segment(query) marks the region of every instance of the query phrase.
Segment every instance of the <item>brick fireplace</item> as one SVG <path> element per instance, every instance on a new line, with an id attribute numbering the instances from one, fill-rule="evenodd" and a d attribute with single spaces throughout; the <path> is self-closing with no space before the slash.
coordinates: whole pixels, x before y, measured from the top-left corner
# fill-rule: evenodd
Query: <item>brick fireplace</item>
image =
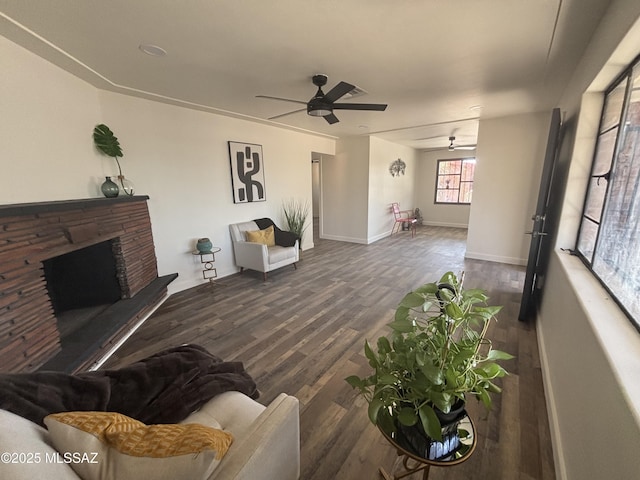
<path id="1" fill-rule="evenodd" d="M 157 305 L 167 293 L 167 286 L 178 274 L 158 277 L 157 265 L 146 196 L 135 196 L 9 205 L 0 206 L 0 370 L 4 372 L 23 372 L 45 369 L 72 372 L 85 370 L 107 353 L 113 344 L 126 335 L 137 322 Z M 83 311 L 82 322 L 68 320 L 68 312 Z"/>

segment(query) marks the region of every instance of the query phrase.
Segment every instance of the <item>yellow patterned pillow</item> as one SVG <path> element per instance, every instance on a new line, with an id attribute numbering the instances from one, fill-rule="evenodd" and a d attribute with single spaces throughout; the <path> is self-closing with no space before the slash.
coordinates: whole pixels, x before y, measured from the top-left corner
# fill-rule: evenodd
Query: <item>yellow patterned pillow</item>
<path id="1" fill-rule="evenodd" d="M 178 478 L 207 479 L 227 451 L 233 440 L 231 433 L 197 424 L 163 424 L 150 426 L 121 414 L 110 412 L 65 412 L 47 416 L 44 421 L 48 428 L 54 445 L 63 459 L 68 458 L 70 466 L 85 480 L 140 480 L 141 476 L 154 479 L 174 479 Z"/>
<path id="2" fill-rule="evenodd" d="M 253 231 L 246 231 L 246 238 L 248 242 L 254 242 L 264 244 L 268 246 L 275 246 L 275 238 L 274 229 L 273 225 L 263 230 Z"/>

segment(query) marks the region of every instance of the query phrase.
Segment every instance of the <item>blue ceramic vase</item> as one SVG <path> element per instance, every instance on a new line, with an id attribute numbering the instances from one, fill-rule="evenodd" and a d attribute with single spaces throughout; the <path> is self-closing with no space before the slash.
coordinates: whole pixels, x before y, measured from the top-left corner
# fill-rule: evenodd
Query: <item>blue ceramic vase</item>
<path id="1" fill-rule="evenodd" d="M 199 253 L 202 254 L 208 254 L 212 253 L 211 250 L 213 245 L 209 238 L 200 238 L 197 242 L 196 247 Z"/>

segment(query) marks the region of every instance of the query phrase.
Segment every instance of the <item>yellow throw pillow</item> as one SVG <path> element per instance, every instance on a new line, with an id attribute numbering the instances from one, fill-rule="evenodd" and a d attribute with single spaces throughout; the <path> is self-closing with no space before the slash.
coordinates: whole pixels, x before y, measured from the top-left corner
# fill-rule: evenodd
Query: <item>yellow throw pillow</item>
<path id="1" fill-rule="evenodd" d="M 273 225 L 263 230 L 253 231 L 246 231 L 246 238 L 248 242 L 252 242 L 264 244 L 268 246 L 275 246 L 275 238 L 274 229 Z"/>
<path id="2" fill-rule="evenodd" d="M 197 424 L 173 424 L 147 425 L 124 415 L 112 412 L 65 412 L 49 415 L 44 420 L 54 445 L 63 460 L 68 459 L 68 463 L 83 480 L 138 480 L 145 478 L 173 480 L 177 478 L 204 479 L 209 477 L 227 451 L 233 440 L 231 433 Z"/>

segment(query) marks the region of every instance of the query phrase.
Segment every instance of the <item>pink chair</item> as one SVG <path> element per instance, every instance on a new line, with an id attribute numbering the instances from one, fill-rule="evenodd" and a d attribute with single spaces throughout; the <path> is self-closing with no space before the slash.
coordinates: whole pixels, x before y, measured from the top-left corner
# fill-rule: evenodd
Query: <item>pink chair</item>
<path id="1" fill-rule="evenodd" d="M 392 203 L 392 210 L 395 218 L 395 222 L 392 229 L 391 235 L 401 230 L 403 224 L 409 224 L 410 229 L 412 234 L 412 239 L 415 235 L 417 222 L 419 221 L 414 217 L 412 210 L 401 211 L 398 203 Z"/>

